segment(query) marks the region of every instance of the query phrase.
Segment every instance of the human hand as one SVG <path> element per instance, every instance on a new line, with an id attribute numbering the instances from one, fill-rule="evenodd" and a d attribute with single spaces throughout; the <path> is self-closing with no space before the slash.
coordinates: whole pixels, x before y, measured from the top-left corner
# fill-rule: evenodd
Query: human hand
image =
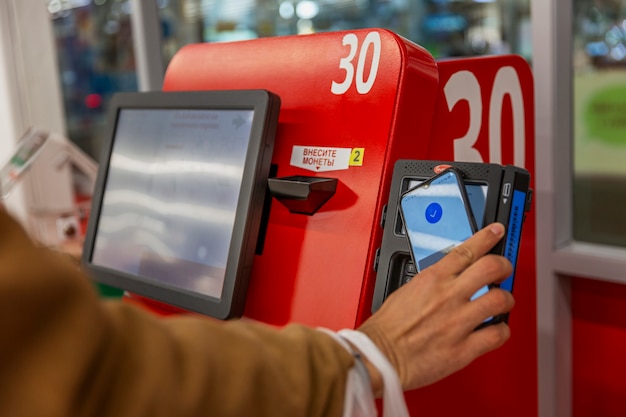
<path id="1" fill-rule="evenodd" d="M 497 222 L 486 227 L 454 249 L 441 260 L 423 271 L 408 283 L 392 293 L 378 311 L 364 323 L 358 330 L 368 335 L 395 368 L 403 388 L 409 390 L 433 383 L 461 369 L 483 354 L 500 347 L 511 335 L 507 323 L 500 323 L 475 330 L 486 318 L 511 311 L 515 301 L 510 292 L 495 288 L 471 302 L 470 297 L 483 286 L 506 279 L 512 273 L 512 265 L 504 257 L 486 253 L 504 236 L 504 226 Z M 369 366 L 374 392 L 379 391 L 381 380 L 376 370 Z"/>

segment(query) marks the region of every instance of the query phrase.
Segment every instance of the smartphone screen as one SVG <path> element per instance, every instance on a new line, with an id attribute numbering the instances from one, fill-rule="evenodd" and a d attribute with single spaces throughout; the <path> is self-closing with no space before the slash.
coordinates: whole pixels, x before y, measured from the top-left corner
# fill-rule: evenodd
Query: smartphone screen
<path id="1" fill-rule="evenodd" d="M 484 215 L 488 190 L 488 184 L 481 182 L 471 182 L 465 181 L 465 189 L 474 219 L 476 223 L 477 229 L 481 229 L 483 227 Z M 424 179 L 410 179 L 406 178 L 403 190 L 407 190 L 415 187 L 424 181 Z M 406 234 L 402 221 L 399 221 L 396 229 L 398 234 L 402 235 Z"/>
<path id="2" fill-rule="evenodd" d="M 454 170 L 447 170 L 442 173 L 405 192 L 401 197 L 400 202 L 401 213 L 411 248 L 413 260 L 418 273 L 436 262 L 451 250 L 471 236 L 477 230 L 465 190 L 458 172 Z"/>

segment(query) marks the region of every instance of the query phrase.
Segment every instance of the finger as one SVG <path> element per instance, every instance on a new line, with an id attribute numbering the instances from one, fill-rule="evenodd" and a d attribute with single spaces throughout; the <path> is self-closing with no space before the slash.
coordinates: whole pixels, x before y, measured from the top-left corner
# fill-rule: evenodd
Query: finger
<path id="1" fill-rule="evenodd" d="M 456 276 L 466 269 L 479 258 L 488 252 L 504 235 L 504 226 L 499 223 L 492 223 L 479 231 L 460 245 L 456 247 L 441 260 L 431 267 L 434 271 L 441 276 Z"/>
<path id="2" fill-rule="evenodd" d="M 464 351 L 468 356 L 469 361 L 486 353 L 501 347 L 510 337 L 510 329 L 508 325 L 502 322 L 497 324 L 491 325 L 472 332 L 465 341 Z"/>
<path id="3" fill-rule="evenodd" d="M 474 329 L 485 322 L 487 319 L 510 312 L 514 306 L 515 302 L 514 298 L 510 292 L 497 288 L 492 288 L 484 294 L 464 306 L 464 316 L 467 321 L 469 329 Z"/>
<path id="4" fill-rule="evenodd" d="M 500 282 L 507 278 L 512 272 L 512 265 L 505 257 L 497 255 L 489 254 L 482 257 L 470 266 L 460 275 L 454 283 L 465 298 L 470 299 L 480 289 L 491 284 Z"/>

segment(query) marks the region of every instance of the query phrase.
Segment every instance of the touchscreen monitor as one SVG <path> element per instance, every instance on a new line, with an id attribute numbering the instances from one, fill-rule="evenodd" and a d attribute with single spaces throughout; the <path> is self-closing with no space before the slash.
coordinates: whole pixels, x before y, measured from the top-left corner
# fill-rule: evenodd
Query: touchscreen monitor
<path id="1" fill-rule="evenodd" d="M 121 93 L 113 98 L 83 254 L 84 263 L 98 281 L 175 306 L 223 319 L 242 315 L 249 275 L 259 234 L 279 109 L 279 97 L 264 90 L 229 91 Z"/>

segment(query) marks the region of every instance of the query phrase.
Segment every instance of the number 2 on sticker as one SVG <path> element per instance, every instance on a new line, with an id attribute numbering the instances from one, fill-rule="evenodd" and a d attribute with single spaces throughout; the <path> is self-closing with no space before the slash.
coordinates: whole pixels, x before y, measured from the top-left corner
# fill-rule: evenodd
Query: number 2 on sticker
<path id="1" fill-rule="evenodd" d="M 336 95 L 340 95 L 345 94 L 354 82 L 358 93 L 363 94 L 369 93 L 376 79 L 380 62 L 381 48 L 381 41 L 379 32 L 369 32 L 366 36 L 360 48 L 357 36 L 353 33 L 346 34 L 343 38 L 342 45 L 349 46 L 348 55 L 340 59 L 339 68 L 345 71 L 345 79 L 340 82 L 332 81 L 331 88 L 331 92 Z M 372 53 L 369 73 L 366 79 L 364 77 L 365 65 L 368 53 L 370 47 L 372 47 Z M 358 60 L 355 68 L 353 61 L 357 54 L 358 51 Z"/>
<path id="2" fill-rule="evenodd" d="M 362 166 L 363 164 L 363 160 L 364 148 L 353 148 L 351 152 L 350 160 L 349 162 L 349 166 Z"/>

